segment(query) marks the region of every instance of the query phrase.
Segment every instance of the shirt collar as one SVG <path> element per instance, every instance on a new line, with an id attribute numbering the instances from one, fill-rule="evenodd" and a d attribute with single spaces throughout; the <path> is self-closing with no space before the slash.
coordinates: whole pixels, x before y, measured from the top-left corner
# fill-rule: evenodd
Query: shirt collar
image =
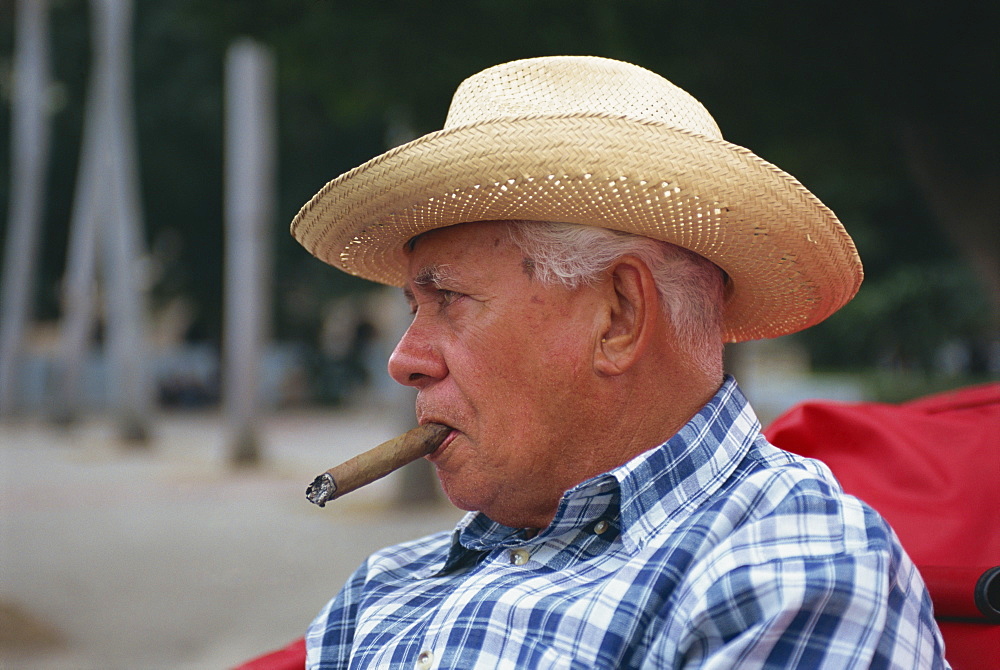
<path id="1" fill-rule="evenodd" d="M 672 437 L 666 443 L 639 456 L 610 473 L 620 486 L 623 541 L 634 549 L 641 548 L 647 539 L 666 527 L 678 524 L 719 489 L 732 474 L 746 455 L 760 430 L 760 424 L 734 379 L 728 374 L 723 384 L 710 401 Z"/>
<path id="2" fill-rule="evenodd" d="M 731 474 L 748 451 L 760 428 L 760 424 L 734 379 L 729 375 L 711 400 L 668 441 L 636 457 L 618 468 L 584 481 L 564 494 L 552 523 L 535 537 L 528 539 L 523 531 L 494 522 L 483 513 L 469 513 L 457 526 L 448 565 L 458 560 L 462 549 L 482 551 L 543 542 L 574 533 L 599 518 L 617 521 L 626 551 L 639 550 L 654 532 L 680 520 L 718 489 Z"/>

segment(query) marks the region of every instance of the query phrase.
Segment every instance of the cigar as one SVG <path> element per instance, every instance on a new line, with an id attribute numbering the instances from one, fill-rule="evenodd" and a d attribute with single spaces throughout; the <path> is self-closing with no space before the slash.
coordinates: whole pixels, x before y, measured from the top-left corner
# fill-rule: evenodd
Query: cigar
<path id="1" fill-rule="evenodd" d="M 452 429 L 442 424 L 429 423 L 410 430 L 328 470 L 314 479 L 306 491 L 306 499 L 322 508 L 327 502 L 375 481 L 413 461 L 436 450 Z"/>

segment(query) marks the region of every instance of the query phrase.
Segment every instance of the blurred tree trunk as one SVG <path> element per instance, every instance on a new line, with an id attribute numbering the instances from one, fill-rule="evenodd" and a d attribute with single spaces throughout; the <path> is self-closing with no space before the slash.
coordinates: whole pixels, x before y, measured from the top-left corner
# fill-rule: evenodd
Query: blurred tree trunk
<path id="1" fill-rule="evenodd" d="M 106 169 L 107 234 L 103 236 L 105 262 L 103 266 L 107 297 L 107 348 L 111 374 L 110 380 L 121 436 L 129 442 L 144 442 L 148 436 L 150 417 L 154 402 L 154 387 L 148 355 L 146 281 L 142 271 L 144 248 L 133 113 L 131 36 L 133 19 L 132 0 L 99 0 L 95 5 L 95 35 L 105 51 L 97 66 L 105 71 L 105 108 Z"/>
<path id="2" fill-rule="evenodd" d="M 51 131 L 46 101 L 50 81 L 46 0 L 19 0 L 17 7 L 13 81 L 11 156 L 11 191 L 0 300 L 0 417 L 15 413 L 18 394 L 21 390 L 20 373 L 25 331 L 31 319 L 36 267 L 42 226 L 42 207 Z"/>
<path id="3" fill-rule="evenodd" d="M 258 420 L 262 409 L 260 367 L 270 326 L 270 278 L 272 269 L 269 228 L 273 218 L 275 186 L 276 125 L 274 107 L 274 62 L 270 51 L 254 41 L 241 40 L 229 48 L 226 67 L 225 240 L 225 305 L 223 389 L 226 418 L 231 432 L 230 457 L 235 464 L 252 465 L 261 459 Z"/>

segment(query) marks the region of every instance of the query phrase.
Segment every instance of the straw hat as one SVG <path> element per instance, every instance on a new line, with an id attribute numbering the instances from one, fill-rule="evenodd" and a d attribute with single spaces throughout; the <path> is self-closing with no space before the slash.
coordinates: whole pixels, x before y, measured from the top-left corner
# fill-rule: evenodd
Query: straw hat
<path id="1" fill-rule="evenodd" d="M 853 243 L 835 215 L 794 178 L 744 148 L 724 141 L 711 115 L 696 99 L 656 74 L 635 65 L 597 57 L 545 57 L 510 62 L 476 73 L 457 88 L 444 128 L 397 147 L 332 180 L 302 208 L 291 224 L 292 235 L 316 257 L 351 274 L 398 287 L 406 282 L 405 241 L 428 230 L 464 222 L 517 219 L 564 221 L 632 232 L 680 245 L 709 259 L 727 272 L 732 282 L 724 313 L 727 340 L 736 341 L 784 335 L 819 323 L 851 299 L 860 285 L 863 271 Z"/>

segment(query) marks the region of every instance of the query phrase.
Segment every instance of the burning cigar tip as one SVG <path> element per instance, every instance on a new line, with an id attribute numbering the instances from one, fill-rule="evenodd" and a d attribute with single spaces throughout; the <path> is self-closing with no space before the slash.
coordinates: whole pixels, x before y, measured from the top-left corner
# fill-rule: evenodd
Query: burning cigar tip
<path id="1" fill-rule="evenodd" d="M 306 490 L 306 499 L 322 508 L 328 501 L 375 481 L 419 458 L 434 452 L 443 442 L 452 429 L 448 426 L 429 422 L 385 442 L 317 476 Z"/>
<path id="2" fill-rule="evenodd" d="M 320 507 L 324 507 L 326 503 L 337 490 L 337 485 L 333 478 L 329 472 L 325 472 L 315 478 L 311 484 L 307 487 L 306 494 L 307 499 Z"/>

